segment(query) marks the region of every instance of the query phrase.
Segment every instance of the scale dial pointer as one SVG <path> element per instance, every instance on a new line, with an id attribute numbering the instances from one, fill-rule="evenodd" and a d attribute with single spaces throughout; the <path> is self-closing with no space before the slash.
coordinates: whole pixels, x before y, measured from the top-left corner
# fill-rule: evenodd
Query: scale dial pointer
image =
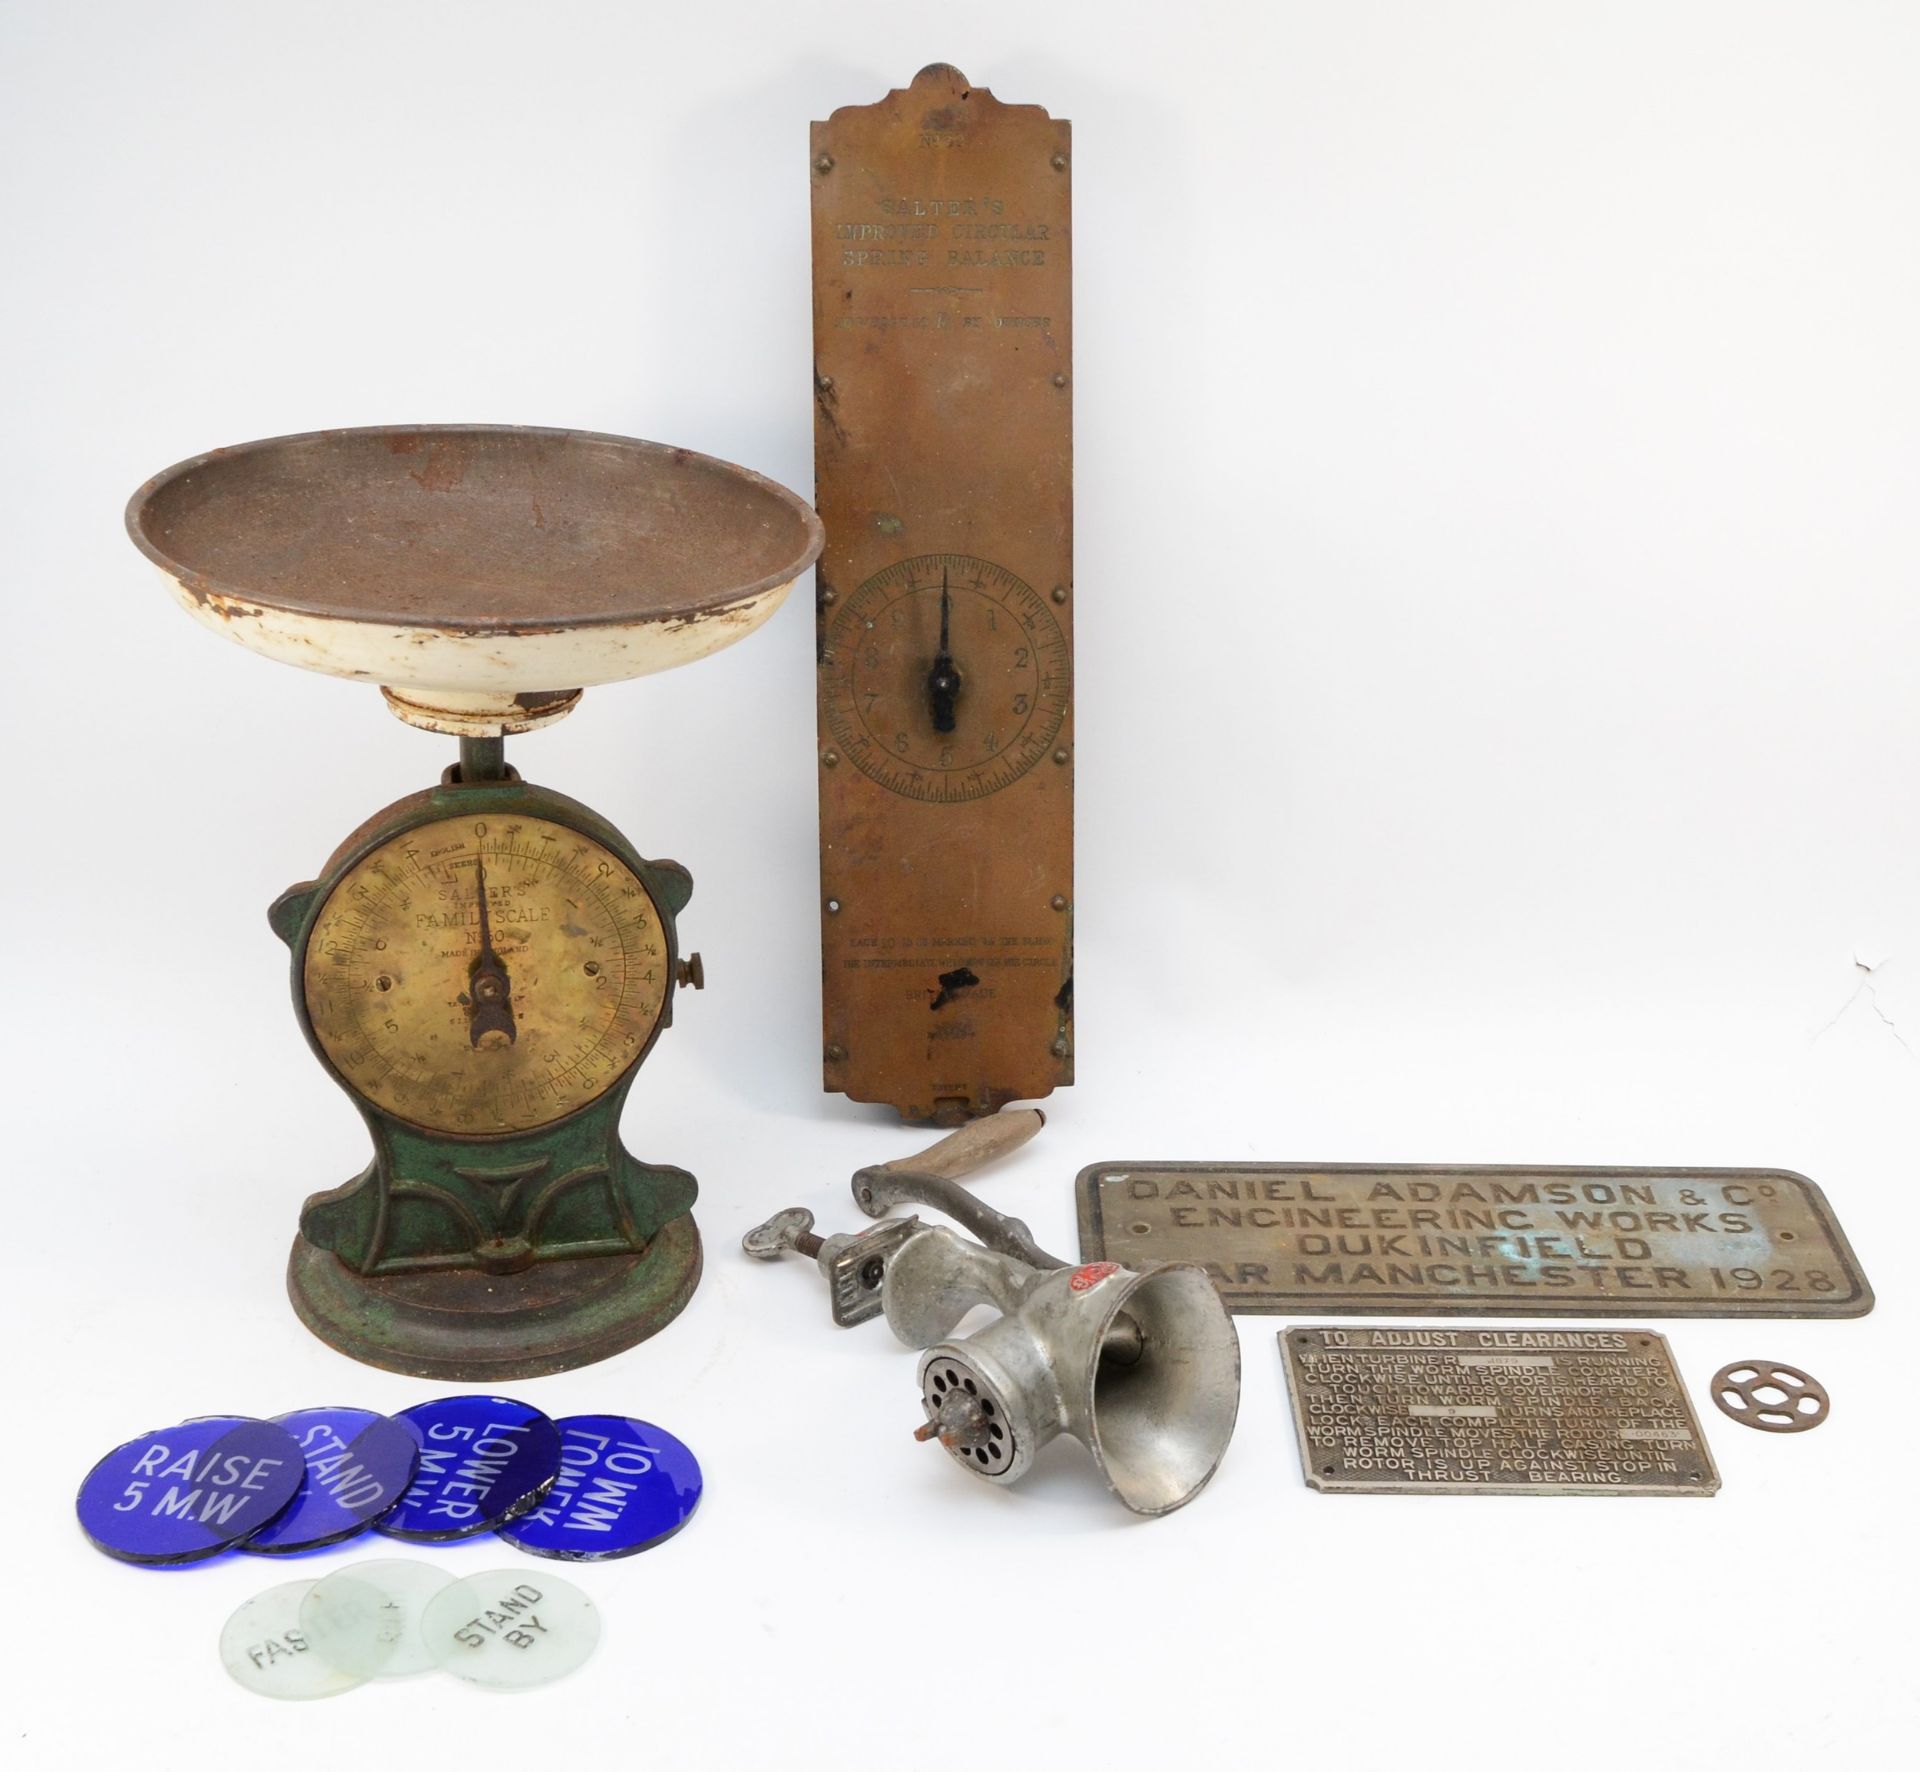
<path id="1" fill-rule="evenodd" d="M 927 678 L 930 718 L 935 731 L 944 735 L 956 729 L 956 705 L 964 679 L 950 651 L 950 626 L 951 602 L 947 569 L 943 567 L 941 591 L 939 647 Z"/>
<path id="2" fill-rule="evenodd" d="M 464 1000 L 468 1008 L 470 1045 L 477 1048 L 487 1033 L 503 1032 L 509 1045 L 518 1039 L 511 1001 L 511 986 L 507 968 L 491 944 L 484 861 L 476 853 L 476 890 L 479 912 L 480 948 L 469 967 L 469 990 Z"/>

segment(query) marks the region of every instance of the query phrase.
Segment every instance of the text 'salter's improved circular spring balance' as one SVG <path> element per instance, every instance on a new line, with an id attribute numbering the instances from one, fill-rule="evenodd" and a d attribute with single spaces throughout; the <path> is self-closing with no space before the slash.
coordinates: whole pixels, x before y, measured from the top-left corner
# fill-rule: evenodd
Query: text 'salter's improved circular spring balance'
<path id="1" fill-rule="evenodd" d="M 680 449 L 611 435 L 508 426 L 399 426 L 312 433 L 222 449 L 167 469 L 133 497 L 128 531 L 191 615 L 270 659 L 376 684 L 401 720 L 460 740 L 460 759 L 437 784 L 377 812 L 269 913 L 291 952 L 295 1011 L 318 1057 L 366 1118 L 375 1156 L 363 1175 L 306 1201 L 288 1272 L 294 1308 L 320 1338 L 370 1364 L 423 1376 L 468 1380 L 532 1377 L 606 1357 L 658 1330 L 684 1306 L 701 1271 L 690 1173 L 634 1159 L 617 1128 L 627 1089 L 671 1014 L 676 986 L 703 983 L 699 955 L 682 957 L 676 923 L 693 883 L 678 863 L 648 860 L 585 805 L 523 781 L 503 760 L 503 739 L 563 718 L 587 687 L 687 664 L 746 636 L 770 616 L 822 547 L 821 525 L 802 499 L 748 470 Z"/>

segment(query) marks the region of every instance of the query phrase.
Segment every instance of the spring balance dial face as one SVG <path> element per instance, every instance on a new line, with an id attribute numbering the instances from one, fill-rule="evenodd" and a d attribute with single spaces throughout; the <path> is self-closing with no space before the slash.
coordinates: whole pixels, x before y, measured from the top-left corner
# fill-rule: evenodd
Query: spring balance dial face
<path id="1" fill-rule="evenodd" d="M 1049 755 L 1067 711 L 1070 680 L 1069 644 L 1045 598 L 1005 568 L 968 554 L 933 554 L 900 561 L 861 584 L 832 625 L 823 686 L 829 728 L 847 755 L 865 775 L 896 793 L 936 803 L 974 799 L 1004 788 Z"/>
<path id="2" fill-rule="evenodd" d="M 624 1075 L 647 1045 L 666 999 L 668 964 L 660 913 L 641 881 L 618 857 L 583 833 L 534 816 L 452 818 L 415 827 L 371 850 L 340 879 L 318 914 L 306 951 L 302 982 L 317 1043 L 350 1087 L 401 1121 L 433 1132 L 477 1136 L 527 1131 L 563 1118 L 598 1098 Z"/>

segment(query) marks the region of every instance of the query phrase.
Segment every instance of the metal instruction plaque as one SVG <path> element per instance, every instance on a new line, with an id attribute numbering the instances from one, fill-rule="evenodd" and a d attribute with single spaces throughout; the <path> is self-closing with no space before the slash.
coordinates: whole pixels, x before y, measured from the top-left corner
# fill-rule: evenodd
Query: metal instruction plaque
<path id="1" fill-rule="evenodd" d="M 1855 1317 L 1872 1310 L 1874 1296 L 1820 1188 L 1805 1177 L 1785 1170 L 1108 1162 L 1083 1169 L 1076 1182 L 1082 1259 L 1195 1261 L 1207 1266 L 1230 1310 L 1239 1312 L 1574 1317 Z"/>
<path id="2" fill-rule="evenodd" d="M 1643 1329 L 1592 1330 L 1491 1328 L 1426 1329 L 1354 1325 L 1290 1327 L 1279 1334 L 1306 1482 L 1328 1493 L 1710 1495 L 1720 1487 L 1718 1475 L 1664 1337 Z"/>
<path id="3" fill-rule="evenodd" d="M 923 1120 L 954 1124 L 1073 1081 L 1072 964 L 1072 406 L 1069 125 L 1036 106 L 1006 104 L 941 63 L 875 104 L 840 109 L 811 132 L 816 503 L 828 535 L 817 578 L 817 767 L 820 813 L 824 1087 Z"/>

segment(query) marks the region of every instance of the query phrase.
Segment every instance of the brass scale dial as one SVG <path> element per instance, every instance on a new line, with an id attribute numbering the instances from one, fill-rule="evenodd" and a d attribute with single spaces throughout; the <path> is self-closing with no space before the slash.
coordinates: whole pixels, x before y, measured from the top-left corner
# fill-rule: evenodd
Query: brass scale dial
<path id="1" fill-rule="evenodd" d="M 615 1082 L 645 1047 L 666 999 L 667 962 L 659 912 L 641 882 L 622 861 L 581 832 L 535 817 L 449 819 L 410 830 L 372 850 L 343 876 L 321 909 L 306 948 L 303 983 L 314 1036 L 349 1086 L 405 1122 L 446 1134 L 481 1135 L 536 1128 L 576 1111 Z"/>
<path id="2" fill-rule="evenodd" d="M 897 794 L 938 804 L 981 798 L 1010 785 L 1050 753 L 1065 716 L 1071 689 L 1068 641 L 1043 596 L 1005 568 L 968 554 L 921 555 L 893 564 L 862 583 L 831 625 L 827 666 L 827 724 L 843 752 L 864 774 Z"/>
<path id="3" fill-rule="evenodd" d="M 310 1040 L 360 1109 L 375 1142 L 375 1161 L 361 1177 L 306 1201 L 290 1282 L 301 1315 L 336 1345 L 401 1370 L 524 1373 L 576 1362 L 572 1334 L 589 1320 L 598 1351 L 629 1343 L 640 1316 L 678 1309 L 699 1270 L 698 1242 L 685 1215 L 697 1192 L 690 1174 L 633 1158 L 618 1138 L 618 1118 L 629 1085 L 671 1014 L 675 986 L 703 982 L 697 956 L 679 958 L 674 921 L 691 894 L 691 878 L 676 863 L 644 860 L 590 810 L 503 769 L 498 744 L 463 740 L 461 765 L 436 788 L 394 804 L 347 840 L 318 881 L 302 882 L 277 899 L 269 919 L 292 950 L 295 993 Z M 565 1322 L 551 1309 L 550 1282 L 529 1276 L 506 1306 L 505 1279 L 554 1261 L 611 1257 L 598 1288 L 604 1307 L 580 1305 Z M 526 1346 L 500 1347 L 520 1334 L 499 1312 L 526 1311 Z M 624 1276 L 654 1261 L 661 1295 Z M 442 1289 L 419 1291 L 430 1274 Z"/>

